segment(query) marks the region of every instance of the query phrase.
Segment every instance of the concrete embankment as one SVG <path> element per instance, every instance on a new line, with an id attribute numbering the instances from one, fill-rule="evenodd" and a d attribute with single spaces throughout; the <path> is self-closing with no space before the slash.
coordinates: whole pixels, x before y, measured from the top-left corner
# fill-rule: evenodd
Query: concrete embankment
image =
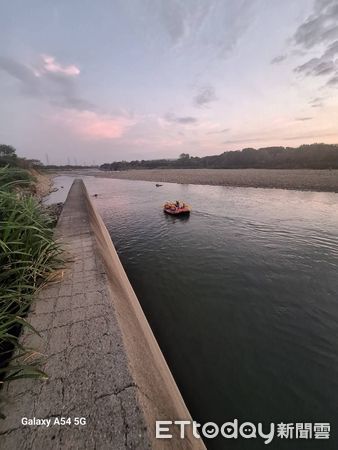
<path id="1" fill-rule="evenodd" d="M 25 331 L 21 339 L 27 345 L 36 349 L 47 358 L 43 368 L 49 376 L 47 381 L 21 380 L 6 385 L 3 394 L 10 400 L 5 409 L 7 416 L 0 424 L 0 439 L 2 448 L 39 449 L 158 449 L 205 449 L 203 442 L 188 433 L 185 439 L 180 439 L 178 426 L 172 428 L 173 439 L 155 439 L 155 420 L 192 420 L 126 275 L 102 220 L 93 207 L 82 180 L 76 180 L 71 189 L 58 223 L 56 233 L 63 243 L 68 260 L 66 269 L 60 282 L 49 285 L 40 292 L 27 319 L 39 332 L 41 336 Z M 22 418 L 33 419 L 51 419 L 50 426 L 26 425 L 22 423 Z M 54 419 L 63 417 L 71 420 L 71 424 L 53 425 Z M 84 418 L 86 424 L 75 424 L 77 418 Z"/>

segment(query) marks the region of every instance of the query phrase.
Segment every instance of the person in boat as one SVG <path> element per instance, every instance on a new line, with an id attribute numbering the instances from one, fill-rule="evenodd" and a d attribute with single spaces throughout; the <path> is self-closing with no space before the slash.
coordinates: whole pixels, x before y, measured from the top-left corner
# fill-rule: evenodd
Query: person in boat
<path id="1" fill-rule="evenodd" d="M 180 204 L 179 201 L 176 200 L 175 205 L 178 210 L 180 208 Z"/>

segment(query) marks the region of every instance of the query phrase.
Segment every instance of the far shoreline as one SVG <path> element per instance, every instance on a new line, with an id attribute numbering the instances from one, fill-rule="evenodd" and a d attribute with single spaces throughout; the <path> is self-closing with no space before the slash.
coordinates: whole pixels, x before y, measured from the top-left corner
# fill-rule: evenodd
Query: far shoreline
<path id="1" fill-rule="evenodd" d="M 203 185 L 237 187 L 264 188 L 270 188 L 305 191 L 326 192 L 338 193 L 338 169 L 325 169 L 321 170 L 313 169 L 157 169 L 139 170 L 115 171 L 104 171 L 97 169 L 75 169 L 73 170 L 66 170 L 54 171 L 60 174 L 90 176 L 118 179 L 146 181 L 158 183 L 170 183 Z"/>

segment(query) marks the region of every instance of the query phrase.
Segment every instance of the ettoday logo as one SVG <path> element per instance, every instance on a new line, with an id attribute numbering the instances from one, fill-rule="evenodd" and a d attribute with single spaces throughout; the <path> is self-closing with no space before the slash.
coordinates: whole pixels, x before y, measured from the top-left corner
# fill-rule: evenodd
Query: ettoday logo
<path id="1" fill-rule="evenodd" d="M 244 422 L 240 424 L 237 418 L 232 421 L 226 422 L 220 426 L 213 422 L 208 422 L 202 425 L 194 421 L 186 421 L 182 420 L 170 421 L 156 421 L 156 438 L 161 439 L 172 439 L 173 427 L 178 427 L 181 440 L 186 437 L 187 431 L 190 426 L 189 434 L 191 434 L 197 439 L 205 438 L 210 439 L 220 436 L 226 439 L 238 439 L 239 437 L 245 439 L 254 439 L 259 438 L 263 439 L 264 444 L 270 444 L 275 437 L 282 439 L 329 439 L 330 435 L 330 423 L 278 423 L 277 425 L 273 423 L 263 426 L 262 423 L 255 424 L 251 422 Z"/>

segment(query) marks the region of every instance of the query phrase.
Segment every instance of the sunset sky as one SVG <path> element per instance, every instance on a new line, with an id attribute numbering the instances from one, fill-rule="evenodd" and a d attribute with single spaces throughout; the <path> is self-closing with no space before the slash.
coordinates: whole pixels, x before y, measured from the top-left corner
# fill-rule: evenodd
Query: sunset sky
<path id="1" fill-rule="evenodd" d="M 52 163 L 99 163 L 125 159 L 174 158 L 183 152 L 196 156 L 221 153 L 227 150 L 274 145 L 294 146 L 315 142 L 338 143 L 338 1 L 334 0 L 63 0 L 0 0 L 0 143 L 13 144 L 21 156 L 34 157 Z"/>

